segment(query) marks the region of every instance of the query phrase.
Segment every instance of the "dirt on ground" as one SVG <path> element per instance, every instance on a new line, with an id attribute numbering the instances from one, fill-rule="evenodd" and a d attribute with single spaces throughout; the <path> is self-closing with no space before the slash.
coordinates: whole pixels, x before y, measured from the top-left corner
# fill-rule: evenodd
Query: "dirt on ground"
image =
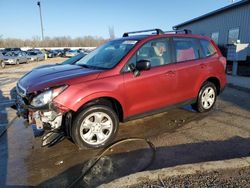
<path id="1" fill-rule="evenodd" d="M 209 172 L 203 171 L 205 172 L 197 172 L 196 174 L 188 175 L 176 176 L 169 178 L 162 179 L 160 176 L 157 181 L 148 181 L 147 178 L 141 180 L 138 184 L 129 187 L 132 188 L 182 188 L 226 188 L 224 187 L 231 188 L 240 187 L 244 188 L 249 187 L 250 183 L 250 167 L 246 167 L 246 168 L 222 170 L 215 171 Z"/>

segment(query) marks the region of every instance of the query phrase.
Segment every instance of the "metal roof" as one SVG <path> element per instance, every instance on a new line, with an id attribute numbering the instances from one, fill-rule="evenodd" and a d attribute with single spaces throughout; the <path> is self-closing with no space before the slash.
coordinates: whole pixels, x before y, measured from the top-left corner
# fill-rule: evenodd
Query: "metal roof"
<path id="1" fill-rule="evenodd" d="M 195 18 L 190 20 L 174 26 L 173 25 L 173 29 L 175 29 L 181 26 L 183 26 L 200 20 L 204 19 L 208 17 L 215 16 L 213 15 L 219 14 L 225 11 L 227 11 L 234 8 L 242 6 L 248 4 L 250 4 L 250 0 L 243 0 L 238 2 L 237 2 L 233 4 L 227 6 L 216 10 L 211 12 Z"/>

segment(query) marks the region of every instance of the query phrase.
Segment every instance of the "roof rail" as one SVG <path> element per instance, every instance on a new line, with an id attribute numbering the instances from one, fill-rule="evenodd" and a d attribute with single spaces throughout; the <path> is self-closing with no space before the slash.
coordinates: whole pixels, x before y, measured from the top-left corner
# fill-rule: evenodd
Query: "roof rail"
<path id="1" fill-rule="evenodd" d="M 184 30 L 176 30 L 168 31 L 164 31 L 164 33 L 176 33 L 177 34 L 178 33 L 191 34 L 192 32 L 193 31 L 186 29 L 182 29 Z"/>
<path id="2" fill-rule="evenodd" d="M 152 32 L 152 31 L 156 32 L 157 35 L 164 34 L 164 32 L 160 29 L 151 29 L 147 30 L 143 30 L 139 31 L 127 32 L 123 34 L 123 37 L 128 37 L 130 33 L 131 34 L 141 33 L 148 32 Z"/>

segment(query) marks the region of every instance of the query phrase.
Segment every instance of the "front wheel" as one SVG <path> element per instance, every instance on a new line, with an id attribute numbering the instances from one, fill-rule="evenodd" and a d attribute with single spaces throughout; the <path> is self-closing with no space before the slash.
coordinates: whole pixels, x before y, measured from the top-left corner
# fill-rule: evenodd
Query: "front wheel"
<path id="1" fill-rule="evenodd" d="M 92 106 L 87 108 L 81 112 L 77 115 L 73 122 L 72 129 L 72 138 L 75 143 L 81 148 L 87 147 L 90 148 L 98 148 L 107 146 L 115 137 L 116 134 L 118 130 L 119 122 L 117 115 L 114 111 L 114 110 L 109 107 L 101 105 L 95 105 L 97 106 Z"/>
<path id="2" fill-rule="evenodd" d="M 217 95 L 217 90 L 214 84 L 210 82 L 205 82 L 200 90 L 197 101 L 196 103 L 192 105 L 194 109 L 198 111 L 199 112 L 206 112 L 212 109 L 216 101 Z"/>
<path id="3" fill-rule="evenodd" d="M 1 67 L 2 69 L 5 68 L 5 62 L 1 61 L 3 62 L 0 62 L 1 63 Z"/>

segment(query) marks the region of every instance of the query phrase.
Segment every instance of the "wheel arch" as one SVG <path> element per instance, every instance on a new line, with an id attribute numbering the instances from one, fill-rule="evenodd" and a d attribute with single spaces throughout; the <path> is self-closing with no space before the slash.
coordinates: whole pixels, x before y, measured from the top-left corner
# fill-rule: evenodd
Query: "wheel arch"
<path id="1" fill-rule="evenodd" d="M 205 82 L 204 81 L 202 85 L 206 82 L 210 82 L 214 84 L 216 88 L 217 92 L 217 95 L 219 95 L 221 91 L 221 85 L 220 80 L 216 77 L 211 77 L 207 78 Z"/>
<path id="2" fill-rule="evenodd" d="M 113 109 L 116 113 L 120 122 L 122 122 L 124 118 L 124 110 L 122 104 L 116 98 L 109 96 L 100 96 L 102 97 L 97 97 L 93 99 L 87 101 L 83 104 L 77 109 L 76 113 L 78 113 L 84 109 L 91 106 L 98 105 L 104 105 L 109 107 Z"/>

